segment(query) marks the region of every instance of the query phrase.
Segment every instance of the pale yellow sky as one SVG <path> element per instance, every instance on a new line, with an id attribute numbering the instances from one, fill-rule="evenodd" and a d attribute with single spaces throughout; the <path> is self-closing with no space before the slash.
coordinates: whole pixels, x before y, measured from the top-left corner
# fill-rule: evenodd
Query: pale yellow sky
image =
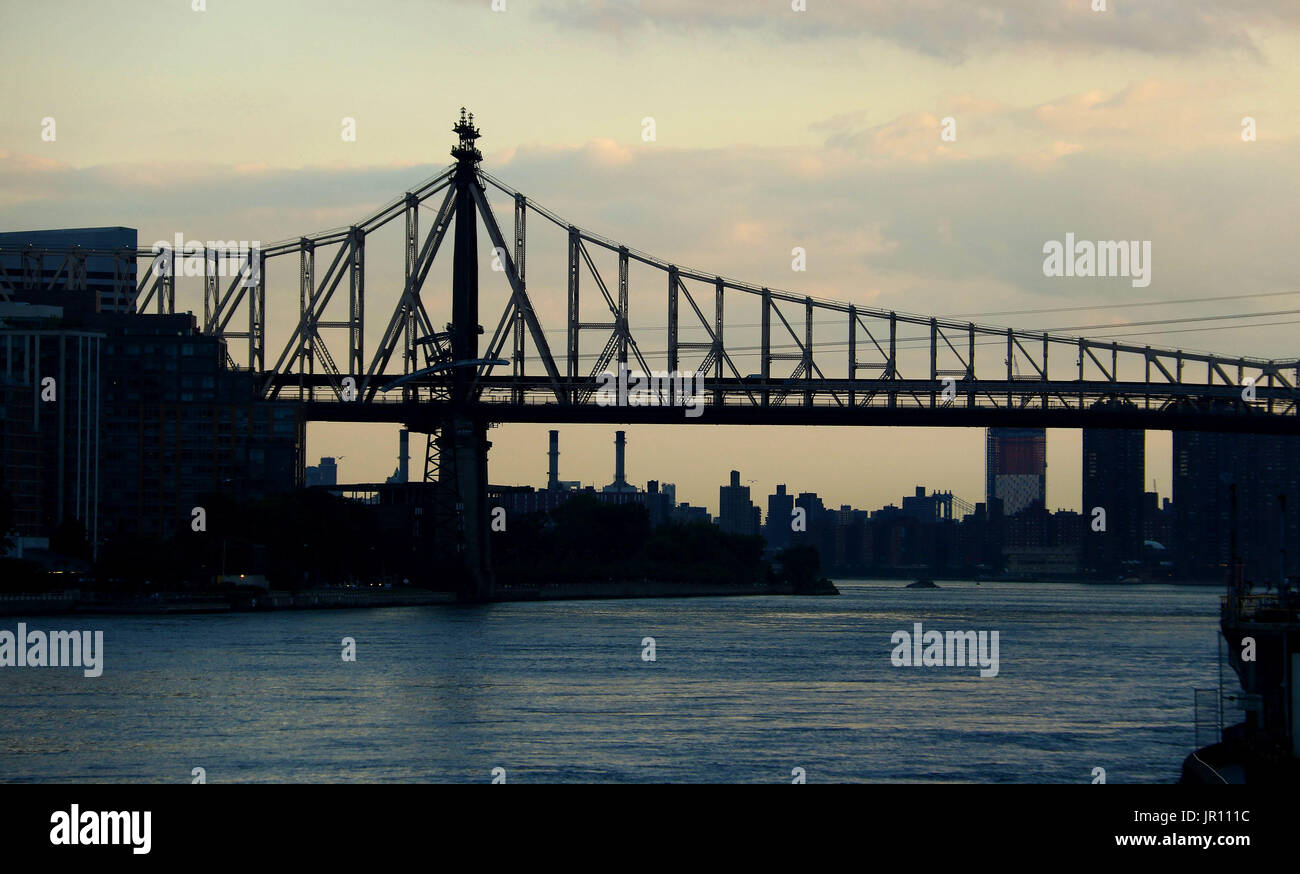
<path id="1" fill-rule="evenodd" d="M 152 0 L 98 4 L 53 0 L 40 5 L 0 2 L 0 43 L 7 69 L 0 95 L 0 229 L 119 224 L 139 228 L 141 244 L 174 236 L 270 241 L 356 221 L 449 162 L 450 126 L 461 104 L 477 113 L 488 170 L 579 225 L 682 264 L 824 297 L 938 315 L 1095 305 L 1091 311 L 985 319 L 1036 328 L 1300 308 L 1300 296 L 1117 310 L 1105 304 L 1300 289 L 1294 240 L 1300 132 L 1300 6 L 1284 1 L 1148 0 L 1093 14 L 1083 0 L 810 3 L 802 14 L 783 2 L 652 0 L 636 3 L 507 1 L 503 13 L 482 1 L 284 2 Z M 740 429 L 679 427 L 629 429 L 629 475 L 677 482 L 680 498 L 717 508 L 717 487 L 735 467 L 764 495 L 778 482 L 868 509 L 899 498 L 917 484 L 950 489 L 972 503 L 983 498 L 982 431 L 909 429 Z M 1152 240 L 1153 283 L 1138 290 L 1119 280 L 1045 279 L 1041 244 L 1072 231 L 1089 238 Z M 381 480 L 395 465 L 395 428 L 313 425 L 308 456 L 341 455 L 345 479 Z M 1279 316 L 1272 327 L 1155 334 L 1149 328 L 1144 342 L 1268 357 L 1295 356 L 1295 329 Z M 494 429 L 493 482 L 542 484 L 545 471 L 545 425 Z M 612 427 L 562 427 L 563 476 L 603 485 L 612 475 Z M 1049 440 L 1049 506 L 1078 507 L 1079 433 L 1052 431 Z M 382 292 L 402 270 L 396 244 L 376 240 L 369 256 L 368 344 L 372 347 L 394 301 Z M 548 330 L 562 326 L 563 288 L 540 232 L 529 285 Z M 296 286 L 282 277 L 271 284 L 269 355 L 276 357 L 296 316 Z M 1147 478 L 1168 495 L 1168 434 L 1152 434 Z M 641 289 L 634 278 L 632 308 L 649 318 L 663 296 L 658 283 Z M 180 307 L 202 308 L 197 289 L 181 288 Z M 808 251 L 807 272 L 790 270 L 795 245 Z M 956 119 L 957 140 L 939 140 L 944 117 Z M 1244 116 L 1257 120 L 1257 141 L 1240 138 Z M 345 116 L 357 123 L 354 143 L 339 136 Z M 644 118 L 654 118 L 656 140 L 642 140 Z M 57 139 L 41 138 L 46 118 L 55 119 Z"/>

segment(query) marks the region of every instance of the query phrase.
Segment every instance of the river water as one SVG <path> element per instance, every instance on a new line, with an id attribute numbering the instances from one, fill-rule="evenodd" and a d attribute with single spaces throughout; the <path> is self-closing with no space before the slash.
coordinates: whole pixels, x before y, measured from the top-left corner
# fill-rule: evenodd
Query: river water
<path id="1" fill-rule="evenodd" d="M 893 582 L 840 582 L 841 597 L 757 597 L 558 602 L 170 617 L 29 617 L 28 628 L 104 630 L 103 674 L 89 679 L 77 668 L 0 667 L 0 779 L 7 781 L 189 782 L 199 766 L 209 782 L 490 781 L 499 767 L 508 782 L 789 782 L 798 767 L 809 781 L 1092 782 L 1094 768 L 1105 768 L 1107 782 L 1173 782 L 1194 744 L 1193 689 L 1218 687 L 1217 587 L 941 583 L 939 590 L 909 590 Z M 917 623 L 926 629 L 999 631 L 999 673 L 986 679 L 972 667 L 895 667 L 890 636 Z M 342 659 L 342 638 L 356 641 L 356 661 Z M 645 637 L 654 637 L 655 661 L 643 660 Z M 0 627 L 15 632 L 19 618 L 9 618 Z"/>

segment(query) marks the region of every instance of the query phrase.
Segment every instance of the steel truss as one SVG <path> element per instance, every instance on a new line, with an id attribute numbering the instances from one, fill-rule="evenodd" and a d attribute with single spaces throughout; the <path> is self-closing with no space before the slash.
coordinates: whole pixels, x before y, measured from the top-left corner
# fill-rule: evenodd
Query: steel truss
<path id="1" fill-rule="evenodd" d="M 1194 408 L 1226 415 L 1286 419 L 1267 428 L 1300 434 L 1300 360 L 1228 356 L 1002 327 L 873 308 L 754 285 L 665 261 L 571 224 L 477 167 L 469 203 L 483 225 L 510 289 L 481 358 L 457 362 L 451 348 L 455 326 L 436 329 L 424 304 L 426 280 L 456 216 L 455 164 L 353 226 L 276 243 L 247 254 L 237 274 L 221 282 L 214 253 L 203 251 L 204 333 L 246 342 L 238 366 L 260 373 L 265 397 L 306 402 L 318 413 L 329 403 L 351 404 L 355 410 L 327 417 L 359 420 L 388 417 L 361 412 L 361 406 L 438 404 L 446 399 L 455 370 L 472 368 L 471 400 L 498 422 L 529 406 L 569 407 L 594 405 L 598 377 L 623 365 L 649 374 L 660 360 L 666 370 L 698 373 L 706 377 L 706 405 L 719 411 L 740 406 L 772 411 L 797 408 L 842 411 L 846 420 L 859 420 L 859 411 L 1085 411 L 1101 403 L 1123 402 L 1143 414 Z M 0 300 L 21 291 L 86 288 L 86 258 L 112 258 L 117 279 L 134 285 L 134 310 L 174 313 L 177 257 L 172 250 L 44 250 L 1 248 Z M 405 229 L 403 283 L 376 348 L 365 353 L 366 239 L 399 218 Z M 299 316 L 285 345 L 268 369 L 266 351 L 267 261 L 297 256 Z M 658 293 L 666 295 L 667 325 L 645 326 L 667 350 L 651 353 L 633 325 L 630 266 L 662 272 Z M 538 259 L 527 269 L 528 213 L 560 230 L 567 240 L 564 277 L 537 276 Z M 556 360 L 528 288 L 564 288 L 568 299 L 562 358 Z M 759 311 L 757 345 L 739 346 L 725 316 L 749 300 Z M 491 188 L 513 203 L 513 234 L 508 243 L 486 196 Z M 326 319 L 325 310 L 346 279 L 348 308 L 344 319 Z M 583 317 L 582 299 L 587 283 L 598 293 L 599 318 Z M 617 260 L 617 280 L 598 267 L 598 252 Z M 346 352 L 337 361 L 325 340 L 345 336 Z M 431 226 L 421 235 L 419 209 L 437 207 Z M 736 360 L 757 353 L 757 371 L 746 375 Z M 591 366 L 583 367 L 584 339 L 596 338 Z M 626 411 L 609 410 L 605 421 L 629 421 Z M 722 421 L 707 410 L 695 422 Z M 687 329 L 703 339 L 682 340 Z"/>

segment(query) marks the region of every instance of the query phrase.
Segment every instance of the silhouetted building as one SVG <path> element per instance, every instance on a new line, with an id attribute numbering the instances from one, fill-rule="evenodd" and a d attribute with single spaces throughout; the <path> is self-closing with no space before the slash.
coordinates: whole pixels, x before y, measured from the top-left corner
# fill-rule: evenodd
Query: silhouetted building
<path id="1" fill-rule="evenodd" d="M 867 511 L 856 510 L 847 505 L 843 505 L 834 513 L 833 544 L 833 553 L 826 567 L 844 570 L 861 568 L 869 564 L 872 550 L 869 544 L 870 521 Z"/>
<path id="2" fill-rule="evenodd" d="M 1288 436 L 1174 432 L 1173 444 L 1174 561 L 1180 574 L 1191 579 L 1227 580 L 1231 565 L 1233 532 L 1246 578 L 1261 586 L 1268 582 L 1276 583 L 1281 575 L 1282 549 L 1286 549 L 1287 575 L 1297 575 L 1300 564 L 1300 526 L 1296 495 L 1300 493 L 1300 438 Z M 1279 497 L 1285 497 L 1285 517 Z"/>
<path id="3" fill-rule="evenodd" d="M 791 544 L 814 546 L 818 551 L 824 567 L 829 567 L 834 559 L 834 523 L 833 514 L 825 508 L 823 501 L 815 492 L 802 492 L 795 498 L 795 507 L 804 510 L 805 531 L 791 533 Z"/>
<path id="4" fill-rule="evenodd" d="M 991 507 L 994 498 L 1001 500 L 1003 516 L 1013 516 L 1035 503 L 1045 506 L 1046 486 L 1046 438 L 1044 429 L 1028 428 L 989 428 L 986 440 L 986 497 Z"/>
<path id="5" fill-rule="evenodd" d="M 23 538 L 49 538 L 63 522 L 79 522 L 92 548 L 99 530 L 101 437 L 103 416 L 100 374 L 105 333 L 64 323 L 61 307 L 0 302 L 0 437 L 0 481 L 12 494 L 15 530 Z"/>
<path id="6" fill-rule="evenodd" d="M 768 545 L 775 549 L 785 548 L 790 539 L 794 497 L 788 493 L 785 484 L 776 486 L 776 492 L 768 497 L 766 523 L 764 535 Z"/>
<path id="7" fill-rule="evenodd" d="M 710 524 L 713 520 L 705 507 L 696 507 L 684 502 L 679 504 L 671 511 L 670 520 L 675 523 L 682 524 L 694 524 L 699 523 Z"/>
<path id="8" fill-rule="evenodd" d="M 257 374 L 226 369 L 225 342 L 199 332 L 194 315 L 133 315 L 103 314 L 94 321 L 108 336 L 102 361 L 104 418 L 101 442 L 103 532 L 167 537 L 188 528 L 192 510 L 207 495 L 219 493 L 246 501 L 293 489 L 303 482 L 305 422 L 298 404 L 262 400 Z"/>
<path id="9" fill-rule="evenodd" d="M 324 486 L 332 486 L 337 484 L 337 465 L 335 457 L 321 457 L 319 465 L 306 467 L 304 481 L 305 487 Z"/>
<path id="10" fill-rule="evenodd" d="M 673 506 L 669 494 L 661 490 L 659 481 L 651 480 L 647 482 L 645 494 L 645 503 L 649 516 L 650 526 L 655 527 L 666 523 Z"/>
<path id="11" fill-rule="evenodd" d="M 1145 470 L 1145 433 L 1139 430 L 1084 429 L 1082 436 L 1083 559 L 1085 570 L 1109 574 L 1118 573 L 1126 563 L 1135 564 L 1141 560 L 1144 537 L 1142 516 Z"/>
<path id="12" fill-rule="evenodd" d="M 732 470 L 730 474 L 730 485 L 720 487 L 720 507 L 718 521 L 719 527 L 725 532 L 748 535 L 755 535 L 759 534 L 758 508 L 750 501 L 750 487 L 740 485 L 740 472 Z"/>

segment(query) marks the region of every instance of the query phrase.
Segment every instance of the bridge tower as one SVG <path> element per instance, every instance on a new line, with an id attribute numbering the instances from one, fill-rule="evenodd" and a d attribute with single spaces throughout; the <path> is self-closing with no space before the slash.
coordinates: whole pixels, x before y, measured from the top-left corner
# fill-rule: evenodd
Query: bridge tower
<path id="1" fill-rule="evenodd" d="M 478 320 L 478 269 L 477 230 L 478 210 L 473 186 L 479 185 L 477 168 L 482 156 L 475 143 L 480 135 L 472 119 L 462 107 L 460 120 L 452 129 L 460 139 L 450 153 L 458 161 L 453 180 L 455 195 L 451 341 L 453 368 L 450 413 L 438 428 L 437 445 L 442 461 L 440 472 L 459 499 L 462 524 L 461 554 L 468 576 L 462 596 L 469 600 L 489 600 L 493 595 L 493 580 L 490 560 L 487 494 L 487 422 L 470 414 L 478 346 L 478 337 L 482 330 Z"/>

